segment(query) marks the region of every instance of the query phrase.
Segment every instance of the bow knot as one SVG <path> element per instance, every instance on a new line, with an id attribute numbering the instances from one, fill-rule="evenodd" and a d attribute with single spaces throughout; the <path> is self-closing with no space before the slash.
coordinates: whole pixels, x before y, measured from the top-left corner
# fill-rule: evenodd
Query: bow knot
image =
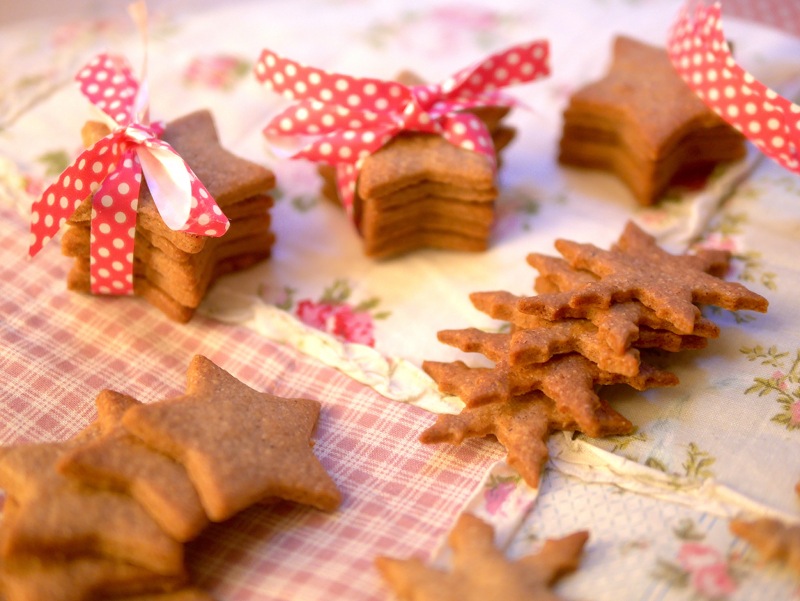
<path id="1" fill-rule="evenodd" d="M 148 124 L 145 86 L 140 86 L 124 58 L 101 54 L 80 70 L 76 78 L 84 95 L 117 126 L 83 152 L 32 205 L 30 257 L 36 255 L 59 230 L 88 195 L 92 195 L 92 210 L 90 244 L 90 272 L 91 292 L 98 294 L 133 294 L 134 243 L 139 194 L 142 178 L 146 180 L 155 204 L 166 225 L 172 229 L 205 236 L 222 236 L 230 225 L 209 192 L 170 145 L 160 139 L 165 129 L 162 122 Z"/>
<path id="2" fill-rule="evenodd" d="M 121 129 L 124 139 L 134 144 L 145 144 L 151 140 L 160 139 L 164 132 L 165 128 L 163 122 L 158 122 L 147 125 L 139 122 L 132 122 Z"/>
<path id="3" fill-rule="evenodd" d="M 327 72 L 295 62 L 268 50 L 263 50 L 255 68 L 256 78 L 267 87 L 297 102 L 275 116 L 265 127 L 264 134 L 271 139 L 289 137 L 312 141 L 292 154 L 292 158 L 303 158 L 336 166 L 339 194 L 345 208 L 352 213 L 358 171 L 366 157 L 378 150 L 402 131 L 438 134 L 456 146 L 482 153 L 494 167 L 496 159 L 490 133 L 480 119 L 469 111 L 478 107 L 515 105 L 514 100 L 501 92 L 501 88 L 534 80 L 549 74 L 549 49 L 546 41 L 535 41 L 505 50 L 460 71 L 440 84 L 406 86 L 400 83 Z"/>

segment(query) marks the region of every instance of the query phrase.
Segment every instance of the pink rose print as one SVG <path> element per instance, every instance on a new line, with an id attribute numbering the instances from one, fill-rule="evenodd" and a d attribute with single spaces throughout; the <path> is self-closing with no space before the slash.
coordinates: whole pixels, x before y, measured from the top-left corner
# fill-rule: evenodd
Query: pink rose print
<path id="1" fill-rule="evenodd" d="M 677 558 L 680 565 L 689 575 L 692 588 L 705 599 L 717 600 L 726 598 L 736 590 L 736 584 L 730 574 L 724 557 L 715 548 L 696 542 L 687 542 L 681 546 Z"/>
<path id="2" fill-rule="evenodd" d="M 308 299 L 299 302 L 297 306 L 296 313 L 297 317 L 305 324 L 318 329 L 326 330 L 327 321 L 333 309 L 333 305 L 326 303 L 316 303 Z"/>
<path id="3" fill-rule="evenodd" d="M 479 8 L 460 5 L 454 5 L 437 7 L 431 13 L 432 19 L 440 22 L 448 28 L 456 30 L 487 31 L 492 29 L 498 24 L 498 18 L 496 14 L 488 10 L 484 10 Z"/>
<path id="4" fill-rule="evenodd" d="M 42 194 L 45 188 L 43 181 L 39 178 L 31 175 L 27 175 L 23 177 L 24 191 L 32 197 L 40 197 Z"/>
<path id="5" fill-rule="evenodd" d="M 370 346 L 374 346 L 373 325 L 372 318 L 368 313 L 354 311 L 349 305 L 340 305 L 334 316 L 334 325 L 333 334 L 350 342 L 354 342 Z"/>
<path id="6" fill-rule="evenodd" d="M 338 304 L 321 302 L 317 303 L 308 298 L 299 302 L 296 309 L 296 315 L 304 323 L 310 326 L 334 335 L 348 342 L 352 342 L 374 346 L 373 323 L 369 313 L 356 311 L 347 304 Z"/>
<path id="7" fill-rule="evenodd" d="M 229 89 L 240 79 L 249 72 L 249 66 L 247 62 L 234 56 L 224 55 L 194 57 L 184 72 L 184 80 L 189 84 L 201 86 L 215 90 L 225 90 Z"/>
<path id="8" fill-rule="evenodd" d="M 702 596 L 708 599 L 722 599 L 727 597 L 736 591 L 736 584 L 731 577 L 725 564 L 719 563 L 705 567 L 692 573 L 691 578 L 691 583 L 694 590 Z"/>
<path id="9" fill-rule="evenodd" d="M 793 403 L 790 407 L 790 425 L 793 426 L 800 427 L 800 401 L 798 401 Z"/>
<path id="10" fill-rule="evenodd" d="M 707 545 L 695 542 L 687 542 L 682 545 L 678 553 L 678 563 L 686 570 L 692 572 L 711 565 L 721 562 L 722 558 L 719 552 L 715 549 Z"/>
<path id="11" fill-rule="evenodd" d="M 788 390 L 788 383 L 786 380 L 786 374 L 780 371 L 775 371 L 772 375 L 772 377 L 776 382 L 780 390 L 784 392 Z"/>
<path id="12" fill-rule="evenodd" d="M 515 487 L 515 482 L 509 480 L 505 480 L 498 483 L 485 491 L 485 507 L 487 512 L 491 515 L 496 515 L 500 510 Z"/>

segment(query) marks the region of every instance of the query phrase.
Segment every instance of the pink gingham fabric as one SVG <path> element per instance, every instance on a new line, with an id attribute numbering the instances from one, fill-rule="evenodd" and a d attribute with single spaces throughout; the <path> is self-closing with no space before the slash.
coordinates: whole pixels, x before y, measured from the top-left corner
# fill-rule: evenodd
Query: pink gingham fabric
<path id="1" fill-rule="evenodd" d="M 94 400 L 99 391 L 109 387 L 147 402 L 182 394 L 186 368 L 192 355 L 201 353 L 252 387 L 282 396 L 315 398 L 324 404 L 313 449 L 344 494 L 343 506 L 332 514 L 290 504 L 252 508 L 225 523 L 215 525 L 188 547 L 188 566 L 199 584 L 224 600 L 345 599 L 354 601 L 387 598 L 371 560 L 380 553 L 402 556 L 431 553 L 491 464 L 502 456 L 499 445 L 469 444 L 457 450 L 422 446 L 416 437 L 435 417 L 419 409 L 388 400 L 343 375 L 291 349 L 276 345 L 245 329 L 198 318 L 186 325 L 174 324 L 147 303 L 135 297 L 95 297 L 67 292 L 64 283 L 70 260 L 60 256 L 55 244 L 45 249 L 36 261 L 25 260 L 25 225 L 16 213 L 0 209 L 0 344 L 4 350 L 0 359 L 0 444 L 62 440 L 77 432 L 95 417 Z"/>

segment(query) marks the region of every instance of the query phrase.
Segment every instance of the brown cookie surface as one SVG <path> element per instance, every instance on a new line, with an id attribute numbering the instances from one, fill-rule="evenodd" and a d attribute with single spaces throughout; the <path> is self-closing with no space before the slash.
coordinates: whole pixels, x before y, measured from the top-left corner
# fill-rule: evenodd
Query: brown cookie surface
<path id="1" fill-rule="evenodd" d="M 123 426 L 150 446 L 171 457 L 184 466 L 197 491 L 207 515 L 214 521 L 225 520 L 247 506 L 269 497 L 275 497 L 310 505 L 330 512 L 342 502 L 339 491 L 312 451 L 310 440 L 320 412 L 320 403 L 306 399 L 286 399 L 253 390 L 200 355 L 194 357 L 188 369 L 185 395 L 129 409 L 123 416 Z"/>
<path id="2" fill-rule="evenodd" d="M 59 472 L 90 486 L 120 491 L 131 495 L 172 538 L 181 542 L 191 540 L 207 525 L 208 521 L 196 492 L 183 467 L 172 459 L 148 447 L 121 426 L 122 415 L 130 408 L 141 404 L 129 396 L 106 389 L 97 396 L 96 402 L 102 434 L 93 440 L 66 451 L 57 464 Z"/>
<path id="3" fill-rule="evenodd" d="M 518 471 L 527 484 L 534 488 L 538 487 L 542 470 L 548 456 L 547 439 L 556 431 L 573 431 L 580 428 L 568 411 L 560 410 L 553 401 L 539 391 L 525 395 L 513 396 L 505 400 L 477 407 L 467 407 L 456 415 L 443 414 L 438 417 L 435 423 L 420 435 L 420 441 L 426 444 L 442 443 L 461 444 L 465 439 L 493 435 L 506 448 L 508 464 Z M 592 417 L 594 436 L 624 435 L 632 431 L 632 424 L 600 398 L 593 410 Z"/>
<path id="4" fill-rule="evenodd" d="M 402 560 L 383 556 L 375 559 L 376 566 L 386 582 L 400 599 L 420 601 L 485 601 L 491 599 L 507 601 L 530 601 L 536 599 L 556 601 L 560 598 L 550 589 L 556 581 L 578 567 L 583 549 L 588 539 L 588 532 L 580 531 L 558 539 L 548 539 L 539 551 L 514 561 L 508 560 L 494 544 L 494 532 L 491 526 L 472 514 L 466 513 L 461 515 L 447 538 L 453 553 L 453 567 L 449 573 L 428 566 L 416 558 Z"/>
<path id="5" fill-rule="evenodd" d="M 560 144 L 559 161 L 566 165 L 604 169 L 615 173 L 629 188 L 640 204 L 652 204 L 659 199 L 672 180 L 718 163 L 740 159 L 745 153 L 744 137 L 726 123 L 703 103 L 682 80 L 673 67 L 664 49 L 646 44 L 626 36 L 619 36 L 614 40 L 612 60 L 607 72 L 602 78 L 581 88 L 572 95 L 564 114 L 564 124 Z"/>

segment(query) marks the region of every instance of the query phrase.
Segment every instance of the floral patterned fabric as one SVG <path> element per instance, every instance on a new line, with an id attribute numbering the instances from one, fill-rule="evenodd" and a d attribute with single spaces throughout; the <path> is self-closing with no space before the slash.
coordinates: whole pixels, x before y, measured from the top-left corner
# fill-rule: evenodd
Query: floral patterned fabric
<path id="1" fill-rule="evenodd" d="M 681 3 L 671 0 L 580 0 L 580 6 L 545 1 L 376 3 L 334 0 L 265 3 L 242 1 L 199 9 L 179 0 L 151 6 L 148 74 L 153 119 L 169 119 L 203 106 L 212 109 L 224 144 L 238 154 L 270 166 L 279 178 L 272 224 L 278 238 L 271 261 L 219 281 L 201 308 L 203 321 L 235 327 L 243 341 L 262 339 L 301 351 L 319 365 L 318 383 L 343 373 L 393 401 L 412 404 L 431 413 L 459 411 L 459 401 L 441 396 L 419 367 L 423 359 L 480 361 L 437 342 L 436 330 L 462 327 L 499 328 L 499 324 L 473 309 L 468 297 L 472 291 L 501 289 L 529 294 L 536 273 L 524 262 L 527 252 L 555 253 L 552 241 L 561 237 L 608 247 L 632 218 L 675 252 L 703 246 L 730 249 L 735 257 L 729 278 L 741 281 L 770 300 L 768 315 L 706 311 L 723 332 L 705 348 L 663 358 L 682 380 L 678 387 L 642 393 L 614 388 L 609 400 L 637 426 L 634 435 L 600 440 L 560 435 L 551 439 L 551 459 L 540 490 L 530 490 L 502 460 L 493 464 L 500 447 L 492 440 L 475 443 L 487 468 L 470 481 L 460 506 L 493 522 L 499 543 L 511 554 L 523 556 L 543 539 L 586 527 L 592 533 L 582 569 L 556 587 L 566 599 L 623 600 L 719 600 L 800 599 L 798 581 L 781 568 L 761 565 L 751 550 L 726 530 L 730 516 L 769 515 L 800 521 L 795 483 L 800 480 L 800 324 L 795 311 L 800 279 L 795 255 L 800 235 L 800 180 L 752 151 L 743 162 L 716 170 L 708 179 L 673 190 L 657 207 L 640 208 L 617 180 L 605 174 L 560 168 L 554 159 L 563 109 L 571 91 L 605 71 L 612 37 L 620 32 L 661 45 Z M 540 37 L 550 38 L 552 77 L 509 91 L 526 105 L 509 118 L 519 133 L 505 154 L 491 249 L 478 255 L 426 250 L 382 263 L 364 258 L 356 232 L 342 210 L 319 196 L 320 181 L 313 165 L 285 160 L 264 142 L 260 129 L 286 102 L 257 85 L 250 70 L 263 46 L 333 71 L 388 78 L 406 68 L 437 81 L 495 50 Z M 142 45 L 126 15 L 106 12 L 64 22 L 52 14 L 0 29 L 0 57 L 9 68 L 0 73 L 0 199 L 6 218 L 24 226 L 30 203 L 80 149 L 79 126 L 92 114 L 69 80 L 75 69 L 97 50 L 112 48 L 139 63 Z M 738 61 L 769 86 L 793 95 L 800 80 L 800 38 L 738 16 L 748 2 L 727 0 L 722 7 L 726 33 L 734 42 Z M 273 593 L 254 577 L 241 586 L 226 580 L 223 590 L 230 598 L 273 599 Z M 36 260 L 54 263 L 46 289 L 60 288 L 67 261 L 52 250 Z M 35 431 L 60 432 L 74 419 L 60 412 Z M 413 550 L 446 563 L 446 553 L 428 542 Z M 305 588 L 303 599 L 320 598 L 334 590 L 320 583 Z M 386 598 L 386 590 L 371 579 L 363 598 Z M 434 528 L 441 535 L 457 516 L 439 514 Z M 141 308 L 137 299 L 115 299 L 116 310 L 125 303 Z M 80 302 L 105 308 L 109 301 L 87 298 Z M 21 435 L 7 428 L 3 443 Z"/>

